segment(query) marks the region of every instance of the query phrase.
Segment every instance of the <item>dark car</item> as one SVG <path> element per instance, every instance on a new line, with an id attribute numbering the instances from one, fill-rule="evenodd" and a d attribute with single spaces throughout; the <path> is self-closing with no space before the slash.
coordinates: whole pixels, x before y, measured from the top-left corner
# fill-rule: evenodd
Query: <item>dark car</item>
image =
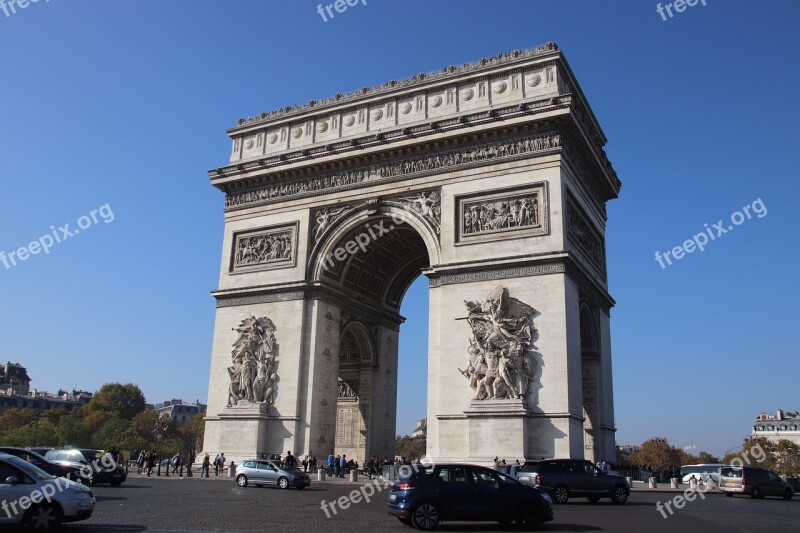
<path id="1" fill-rule="evenodd" d="M 392 486 L 388 499 L 388 511 L 402 522 L 421 530 L 432 530 L 442 521 L 496 521 L 506 526 L 515 522 L 519 525 L 537 529 L 543 522 L 553 520 L 553 508 L 551 499 L 545 492 L 531 487 L 526 487 L 507 475 L 481 466 L 462 464 L 438 464 L 428 470 L 419 467 L 416 472 L 409 467 L 409 475 L 400 477 Z"/>
<path id="2" fill-rule="evenodd" d="M 554 459 L 539 461 L 528 461 L 517 473 L 517 480 L 524 484 L 542 489 L 548 492 L 557 504 L 566 504 L 570 497 L 586 497 L 592 502 L 597 502 L 600 498 L 609 497 L 614 504 L 624 504 L 628 498 L 630 489 L 624 477 L 604 473 L 588 460 L 568 459 Z"/>
<path id="3" fill-rule="evenodd" d="M 120 486 L 127 478 L 127 474 L 122 464 L 114 462 L 108 454 L 100 450 L 90 449 L 67 448 L 69 449 L 53 450 L 49 451 L 45 457 L 49 461 L 59 464 L 70 465 L 78 464 L 81 469 L 81 477 L 83 482 L 89 485 L 94 485 L 98 483 L 109 483 L 113 486 Z"/>
<path id="4" fill-rule="evenodd" d="M 744 466 L 743 467 L 727 466 L 721 469 L 719 480 L 719 490 L 724 492 L 726 496 L 731 497 L 735 494 L 744 494 L 756 498 L 763 498 L 767 496 L 778 496 L 790 501 L 794 494 L 794 490 L 791 485 L 772 472 L 764 469 Z"/>
<path id="5" fill-rule="evenodd" d="M 74 481 L 81 481 L 80 470 L 80 465 L 71 465 L 51 462 L 43 457 L 39 454 L 28 449 L 11 447 L 0 447 L 0 452 L 18 457 L 54 476 L 65 477 Z"/>

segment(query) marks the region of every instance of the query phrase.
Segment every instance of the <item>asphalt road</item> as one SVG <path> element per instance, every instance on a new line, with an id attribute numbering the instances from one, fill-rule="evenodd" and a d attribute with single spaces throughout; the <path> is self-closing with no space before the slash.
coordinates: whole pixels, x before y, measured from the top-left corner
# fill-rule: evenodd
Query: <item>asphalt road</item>
<path id="1" fill-rule="evenodd" d="M 73 533 L 152 532 L 309 532 L 414 531 L 386 513 L 385 506 L 388 489 L 376 494 L 370 504 L 362 501 L 327 517 L 320 507 L 322 499 L 330 502 L 352 491 L 356 486 L 341 482 L 316 483 L 304 490 L 248 487 L 240 489 L 233 480 L 201 479 L 152 479 L 132 477 L 120 487 L 97 486 L 93 488 L 98 501 L 91 520 L 63 526 L 62 530 Z M 634 491 L 628 503 L 622 506 L 612 505 L 608 499 L 593 505 L 581 498 L 555 508 L 555 521 L 544 525 L 544 531 L 573 532 L 603 531 L 649 533 L 682 531 L 715 532 L 795 532 L 800 530 L 800 497 L 789 501 L 778 499 L 753 500 L 747 497 L 727 498 L 719 494 L 708 494 L 705 500 L 696 499 L 665 519 L 656 509 L 656 501 L 665 502 L 678 494 Z M 440 531 L 500 531 L 499 525 L 494 523 L 443 523 Z"/>

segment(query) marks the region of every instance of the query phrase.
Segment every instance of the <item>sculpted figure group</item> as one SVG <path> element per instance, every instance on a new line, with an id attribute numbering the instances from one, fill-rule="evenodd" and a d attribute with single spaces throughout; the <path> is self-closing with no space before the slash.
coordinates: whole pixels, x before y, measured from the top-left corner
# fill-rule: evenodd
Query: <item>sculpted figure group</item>
<path id="1" fill-rule="evenodd" d="M 230 379 L 228 401 L 228 406 L 238 405 L 242 403 L 274 403 L 274 391 L 277 378 L 276 370 L 277 364 L 276 358 L 277 346 L 274 333 L 276 328 L 273 322 L 267 317 L 258 318 L 252 316 L 243 320 L 238 328 L 233 329 L 240 334 L 233 346 L 232 355 L 232 364 L 227 369 Z"/>
<path id="2" fill-rule="evenodd" d="M 472 330 L 472 337 L 469 342 L 467 364 L 466 370 L 458 369 L 468 379 L 476 400 L 525 398 L 529 391 L 535 372 L 534 364 L 528 352 L 532 342 L 532 332 L 531 318 L 535 312 L 533 308 L 508 295 L 507 289 L 499 287 L 482 301 L 477 302 L 465 301 L 469 314 L 466 318 Z"/>

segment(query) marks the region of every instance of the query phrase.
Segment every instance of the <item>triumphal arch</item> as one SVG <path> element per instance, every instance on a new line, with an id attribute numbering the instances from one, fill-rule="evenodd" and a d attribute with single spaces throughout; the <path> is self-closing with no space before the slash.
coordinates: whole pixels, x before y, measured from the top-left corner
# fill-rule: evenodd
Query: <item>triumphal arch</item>
<path id="1" fill-rule="evenodd" d="M 617 197 L 621 185 L 603 149 L 607 140 L 560 49 L 550 43 L 530 50 L 515 51 L 487 59 L 243 119 L 229 133 L 232 147 L 228 164 L 209 172 L 212 184 L 225 193 L 225 225 L 210 376 L 204 450 L 236 459 L 274 453 L 344 454 L 361 462 L 370 455 L 394 456 L 396 405 L 427 387 L 427 446 L 431 459 L 487 462 L 496 456 L 512 459 L 559 457 L 613 459 L 615 439 L 609 313 L 614 303 L 608 292 L 605 242 L 606 202 Z M 430 286 L 428 369 L 415 390 L 397 390 L 399 311 L 405 290 L 422 273 Z"/>

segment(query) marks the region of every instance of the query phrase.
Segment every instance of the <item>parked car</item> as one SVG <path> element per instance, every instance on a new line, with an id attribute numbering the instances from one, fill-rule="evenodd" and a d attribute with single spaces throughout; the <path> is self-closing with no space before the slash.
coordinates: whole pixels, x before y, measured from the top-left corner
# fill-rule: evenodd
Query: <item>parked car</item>
<path id="1" fill-rule="evenodd" d="M 749 495 L 753 498 L 763 498 L 767 496 L 777 496 L 782 497 L 786 500 L 790 500 L 794 494 L 794 490 L 791 485 L 769 470 L 745 466 L 741 467 L 727 466 L 722 468 L 719 480 L 719 488 L 726 496 L 731 497 L 735 494 L 744 494 Z"/>
<path id="2" fill-rule="evenodd" d="M 458 464 L 437 464 L 429 470 L 421 468 L 406 477 L 401 477 L 394 483 L 388 496 L 388 512 L 407 525 L 423 530 L 433 530 L 441 521 L 496 521 L 506 526 L 515 522 L 520 525 L 535 528 L 544 522 L 553 520 L 553 507 L 551 498 L 544 491 L 523 485 L 504 473 L 476 465 Z"/>
<path id="3" fill-rule="evenodd" d="M 81 481 L 80 468 L 79 464 L 71 465 L 51 462 L 39 454 L 28 449 L 12 447 L 0 447 L 0 452 L 18 457 L 54 476 L 65 477 L 74 481 Z"/>
<path id="4" fill-rule="evenodd" d="M 54 477 L 37 467 L 18 457 L 0 452 L 0 499 L 4 504 L 4 512 L 0 512 L 0 525 L 17 527 L 25 525 L 34 530 L 43 530 L 55 528 L 61 523 L 78 521 L 88 519 L 92 514 L 96 500 L 91 491 L 87 487 L 69 480 Z M 20 501 L 23 497 L 30 499 L 38 499 L 39 503 L 34 504 L 26 510 L 21 508 Z M 44 494 L 49 495 L 49 501 L 40 497 Z"/>
<path id="5" fill-rule="evenodd" d="M 42 456 L 43 457 L 45 457 L 47 453 L 48 452 L 54 448 L 44 448 L 38 447 L 40 448 L 28 448 L 32 451 Z"/>
<path id="6" fill-rule="evenodd" d="M 552 459 L 554 460 L 528 461 L 517 473 L 517 480 L 524 484 L 542 489 L 549 493 L 555 502 L 559 504 L 564 504 L 572 497 L 586 497 L 592 502 L 597 502 L 600 498 L 609 497 L 614 504 L 624 504 L 628 500 L 630 489 L 625 478 L 621 476 L 604 473 L 588 460 L 566 459 Z"/>
<path id="7" fill-rule="evenodd" d="M 83 482 L 88 485 L 94 485 L 98 483 L 109 483 L 113 486 L 120 486 L 127 478 L 127 474 L 122 463 L 115 464 L 110 461 L 110 456 L 104 459 L 105 452 L 101 450 L 89 449 L 69 448 L 49 451 L 45 457 L 49 461 L 65 465 L 78 464 L 81 469 L 81 477 Z M 89 474 L 88 479 L 85 474 Z"/>
<path id="8" fill-rule="evenodd" d="M 303 489 L 310 485 L 310 477 L 299 469 L 293 468 L 284 462 L 276 460 L 265 460 L 256 459 L 244 461 L 236 467 L 235 476 L 237 484 L 241 487 L 246 487 L 250 482 L 259 487 L 265 485 L 276 485 L 281 488 L 294 487 L 298 489 Z"/>

